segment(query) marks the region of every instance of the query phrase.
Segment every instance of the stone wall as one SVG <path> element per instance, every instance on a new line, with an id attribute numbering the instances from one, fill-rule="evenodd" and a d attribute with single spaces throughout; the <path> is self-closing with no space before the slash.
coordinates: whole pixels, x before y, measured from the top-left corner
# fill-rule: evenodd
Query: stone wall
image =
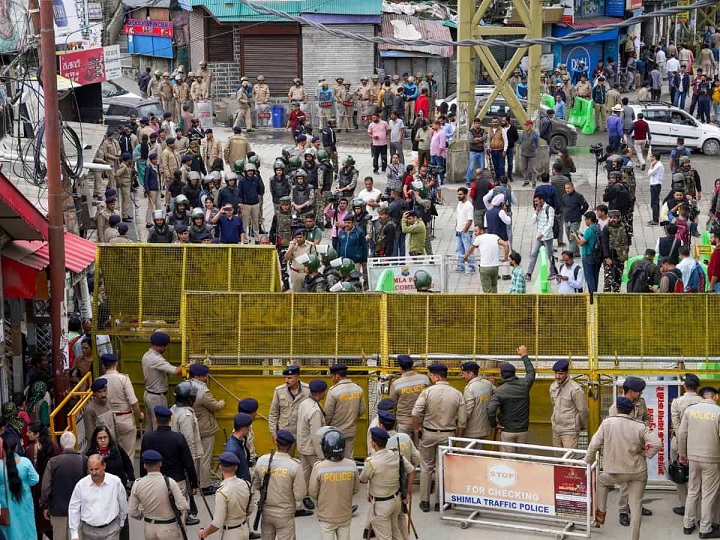
<path id="1" fill-rule="evenodd" d="M 208 68 L 213 71 L 213 82 L 212 95 L 214 100 L 219 100 L 225 97 L 233 96 L 235 92 L 235 88 L 239 85 L 241 76 L 240 71 L 240 64 L 236 62 L 214 62 L 208 64 Z"/>

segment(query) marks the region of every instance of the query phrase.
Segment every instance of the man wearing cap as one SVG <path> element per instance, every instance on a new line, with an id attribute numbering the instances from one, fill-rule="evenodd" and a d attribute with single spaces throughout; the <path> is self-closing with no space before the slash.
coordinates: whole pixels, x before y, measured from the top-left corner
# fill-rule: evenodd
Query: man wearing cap
<path id="1" fill-rule="evenodd" d="M 108 242 L 115 238 L 119 237 L 118 226 L 122 221 L 120 216 L 116 214 L 111 214 L 107 220 L 107 226 L 103 233 L 104 241 Z"/>
<path id="2" fill-rule="evenodd" d="M 353 460 L 356 425 L 359 418 L 365 414 L 366 408 L 363 389 L 358 385 L 347 378 L 348 368 L 345 364 L 336 364 L 330 367 L 331 380 L 334 384 L 328 392 L 325 404 L 326 425 L 335 426 L 343 435 L 345 439 L 345 457 Z"/>
<path id="3" fill-rule="evenodd" d="M 400 376 L 391 381 L 389 391 L 389 398 L 394 401 L 397 405 L 396 411 L 398 432 L 404 433 L 413 438 L 416 445 L 418 441 L 415 437 L 415 433 L 413 427 L 412 416 L 412 412 L 416 402 L 421 393 L 430 385 L 430 379 L 424 374 L 418 373 L 412 369 L 414 362 L 411 356 L 406 354 L 397 355 L 396 361 L 401 370 Z"/>
<path id="4" fill-rule="evenodd" d="M 237 409 L 239 413 L 244 413 L 250 415 L 251 419 L 254 421 L 258 414 L 259 404 L 257 400 L 253 398 L 246 398 L 239 401 Z M 249 455 L 249 465 L 253 466 L 257 460 L 257 455 L 254 440 L 254 432 L 251 424 L 249 431 L 245 437 L 245 446 Z"/>
<path id="5" fill-rule="evenodd" d="M 111 196 L 106 198 L 104 207 L 98 207 L 95 217 L 98 242 L 102 243 L 106 242 L 106 234 L 110 228 L 110 218 L 115 215 L 115 209 L 116 201 L 115 197 Z M 115 226 L 117 225 L 120 221 L 116 221 Z M 111 232 L 111 238 L 113 235 Z"/>
<path id="6" fill-rule="evenodd" d="M 107 380 L 104 378 L 98 378 L 91 384 L 92 397 L 88 402 L 85 408 L 83 418 L 85 429 L 85 434 L 89 437 L 97 426 L 102 425 L 108 428 L 114 439 L 118 439 L 115 429 L 115 424 L 112 410 L 108 403 L 107 390 Z"/>
<path id="7" fill-rule="evenodd" d="M 596 509 L 593 527 L 599 527 L 605 522 L 608 492 L 611 486 L 619 483 L 626 488 L 632 508 L 631 540 L 639 540 L 640 532 L 642 499 L 647 481 L 647 459 L 654 457 L 662 447 L 662 443 L 654 432 L 648 426 L 632 417 L 631 412 L 634 406 L 632 400 L 626 397 L 618 397 L 614 406 L 618 414 L 605 419 L 590 441 L 585 459 L 588 464 L 595 462 L 597 451 L 603 451 L 603 472 L 597 477 Z"/>
<path id="8" fill-rule="evenodd" d="M 612 150 L 614 152 L 619 151 L 621 142 L 624 137 L 622 120 L 620 116 L 623 111 L 623 107 L 619 103 L 616 104 L 610 109 L 611 113 L 607 119 L 608 145 Z"/>
<path id="9" fill-rule="evenodd" d="M 402 500 L 398 483 L 399 477 L 399 469 L 401 465 L 407 475 L 407 486 L 406 493 L 411 493 L 414 479 L 414 468 L 411 463 L 400 454 L 388 447 L 389 434 L 384 428 L 372 428 L 371 433 L 372 443 L 375 453 L 366 459 L 364 466 L 359 478 L 360 482 L 369 484 L 369 495 L 372 500 L 372 504 L 368 510 L 372 518 L 372 524 L 377 540 L 391 540 L 401 538 L 400 515 L 402 511 L 402 504 L 408 504 L 408 498 Z"/>
<path id="10" fill-rule="evenodd" d="M 115 172 L 121 157 L 121 152 L 119 144 L 115 138 L 113 132 L 109 131 L 98 149 L 98 154 L 102 154 L 103 159 L 102 163 L 109 165 L 112 169 L 105 171 L 108 179 L 107 187 L 116 188 L 116 179 Z M 96 176 L 96 184 L 97 182 L 97 174 Z"/>
<path id="11" fill-rule="evenodd" d="M 269 127 L 270 123 L 270 117 L 269 113 L 270 107 L 268 103 L 270 96 L 270 91 L 269 87 L 265 82 L 265 77 L 262 75 L 258 75 L 257 82 L 253 87 L 252 92 L 253 100 L 255 101 L 256 123 L 258 127 Z"/>
<path id="12" fill-rule="evenodd" d="M 396 403 L 393 399 L 386 398 L 379 401 L 377 405 L 377 410 L 378 414 L 372 419 L 368 426 L 366 444 L 367 442 L 367 456 L 371 455 L 375 452 L 372 447 L 371 440 L 370 430 L 375 427 L 380 427 L 380 420 L 379 413 L 383 411 L 395 411 Z"/>
<path id="13" fill-rule="evenodd" d="M 685 410 L 689 407 L 702 401 L 702 397 L 697 392 L 700 385 L 700 380 L 695 374 L 689 373 L 685 375 L 683 387 L 684 391 L 683 395 L 676 398 L 672 401 L 671 406 L 672 436 L 670 446 L 670 462 L 678 460 L 678 435 Z M 676 485 L 680 506 L 673 508 L 673 512 L 678 515 L 684 515 L 685 511 L 688 488 L 688 484 L 685 483 Z"/>
<path id="14" fill-rule="evenodd" d="M 217 158 L 223 158 L 223 147 L 221 141 L 215 138 L 212 128 L 207 130 L 205 130 L 205 139 L 202 145 L 202 156 L 205 163 L 209 166 L 211 166 Z"/>
<path id="15" fill-rule="evenodd" d="M 283 428 L 272 434 L 278 448 L 270 462 L 271 454 L 266 454 L 260 457 L 254 469 L 252 482 L 253 492 L 260 494 L 265 474 L 270 466 L 271 472 L 271 480 L 267 488 L 267 497 L 262 510 L 262 521 L 261 530 L 262 538 L 266 540 L 295 540 L 296 536 L 295 521 L 295 516 L 312 516 L 312 512 L 303 509 L 296 512 L 296 508 L 302 505 L 302 501 L 307 492 L 306 486 L 299 461 L 292 458 L 289 452 L 295 444 L 295 438 L 293 434 Z"/>
<path id="16" fill-rule="evenodd" d="M 252 494 L 250 482 L 237 476 L 237 470 L 240 464 L 236 455 L 226 451 L 219 456 L 219 468 L 223 477 L 222 483 L 216 494 L 215 501 L 215 512 L 211 524 L 198 532 L 198 537 L 202 539 L 206 538 L 218 531 L 222 531 L 220 538 L 224 540 L 245 540 L 249 538 L 249 528 L 248 523 L 250 503 Z"/>
<path id="17" fill-rule="evenodd" d="M 197 464 L 200 487 L 205 495 L 212 495 L 215 491 L 210 482 L 210 472 L 215 435 L 220 429 L 215 414 L 225 407 L 225 400 L 218 401 L 209 390 L 207 385 L 209 370 L 208 366 L 198 363 L 192 363 L 188 369 L 191 377 L 190 382 L 197 393 L 193 406 L 198 425 L 202 451 L 202 456 Z"/>
<path id="18" fill-rule="evenodd" d="M 561 360 L 554 363 L 553 368 L 555 380 L 550 387 L 550 396 L 553 407 L 551 418 L 552 432 L 552 445 L 558 448 L 577 449 L 580 432 L 587 430 L 588 412 L 587 397 L 583 388 L 569 376 L 569 361 Z"/>
<path id="19" fill-rule="evenodd" d="M 479 375 L 479 366 L 475 361 L 466 362 L 461 365 L 461 370 L 463 378 L 467 383 L 463 392 L 464 405 L 466 410 L 467 420 L 467 424 L 464 435 L 466 438 L 483 439 L 488 437 L 492 431 L 488 418 L 487 411 L 487 405 L 494 392 L 494 385 L 488 380 Z"/>
<path id="20" fill-rule="evenodd" d="M 225 445 L 224 452 L 228 452 L 234 454 L 238 460 L 236 474 L 239 478 L 250 481 L 249 461 L 249 454 L 245 445 L 247 435 L 253 420 L 251 416 L 245 413 L 237 413 L 233 418 L 233 432 Z"/>
<path id="21" fill-rule="evenodd" d="M 592 89 L 591 94 L 594 110 L 594 119 L 598 130 L 607 131 L 606 118 L 607 89 L 605 85 L 605 77 L 599 77 L 596 85 Z"/>
<path id="22" fill-rule="evenodd" d="M 448 368 L 443 364 L 435 363 L 428 366 L 429 378 L 433 385 L 423 390 L 420 394 L 412 410 L 413 428 L 416 436 L 420 441 L 419 449 L 422 459 L 420 477 L 420 507 L 423 512 L 430 512 L 430 491 L 432 474 L 435 467 L 438 446 L 446 444 L 451 434 L 463 435 L 467 422 L 467 414 L 461 393 L 450 385 L 447 380 Z M 435 511 L 439 511 L 439 503 L 435 503 Z M 436 489 L 436 498 L 438 494 Z"/>
<path id="23" fill-rule="evenodd" d="M 141 441 L 141 456 L 140 465 L 141 477 L 146 475 L 143 456 L 146 450 L 155 450 L 162 456 L 161 470 L 162 474 L 176 481 L 184 498 L 188 499 L 188 492 L 197 493 L 198 484 L 195 466 L 187 441 L 182 434 L 171 430 L 170 423 L 172 412 L 165 406 L 156 406 L 153 411 L 154 419 L 156 426 L 155 430 L 146 432 Z M 194 525 L 199 523 L 199 519 L 188 516 L 184 519 L 186 525 Z"/>
<path id="24" fill-rule="evenodd" d="M 131 190 L 133 182 L 133 176 L 135 171 L 135 167 L 131 153 L 123 153 L 121 157 L 122 161 L 117 169 L 115 173 L 117 187 L 120 192 L 121 198 L 122 217 L 124 221 L 128 222 L 132 221 L 134 213 L 132 206 L 131 194 Z"/>
<path id="25" fill-rule="evenodd" d="M 163 332 L 155 332 L 151 337 L 151 347 L 142 357 L 142 365 L 145 383 L 144 402 L 147 416 L 146 431 L 149 432 L 155 429 L 154 409 L 158 406 L 167 407 L 168 376 L 173 374 L 178 375 L 182 370 L 181 366 L 174 367 L 162 356 L 170 342 L 170 336 Z"/>
<path id="26" fill-rule="evenodd" d="M 487 413 L 491 427 L 500 432 L 500 440 L 515 443 L 527 444 L 530 412 L 530 391 L 534 382 L 536 374 L 534 366 L 528 357 L 526 346 L 522 345 L 517 348 L 517 354 L 521 357 L 526 373 L 525 377 L 521 379 L 516 376 L 516 370 L 514 365 L 508 362 L 501 364 L 500 371 L 503 382 L 495 391 L 487 406 Z M 522 453 L 517 447 L 501 446 L 500 451 L 514 453 Z"/>
<path id="27" fill-rule="evenodd" d="M 283 371 L 283 375 L 285 378 L 285 383 L 276 387 L 274 391 L 269 413 L 268 418 L 268 424 L 273 441 L 278 430 L 283 429 L 293 433 L 297 433 L 298 413 L 299 406 L 301 402 L 310 397 L 310 390 L 308 385 L 300 381 L 300 365 L 294 364 L 286 367 Z"/>
<path id="28" fill-rule="evenodd" d="M 312 253 L 316 253 L 315 244 L 306 241 L 305 234 L 305 229 L 298 228 L 293 231 L 293 238 L 284 256 L 284 260 L 288 262 L 288 266 L 290 274 L 290 284 L 292 292 L 301 292 L 306 275 L 306 269 L 303 263 L 304 257 Z"/>
<path id="29" fill-rule="evenodd" d="M 358 120 L 362 120 L 363 129 L 367 129 L 368 126 L 372 118 L 373 110 L 372 101 L 372 88 L 368 83 L 368 78 L 364 76 L 360 78 L 361 83 L 355 91 L 357 98 L 357 114 Z M 347 440 L 346 442 L 346 449 L 347 447 Z"/>
<path id="30" fill-rule="evenodd" d="M 314 463 L 324 460 L 324 455 L 317 434 L 318 430 L 327 424 L 325 420 L 326 414 L 323 410 L 320 401 L 326 397 L 327 383 L 319 378 L 309 383 L 310 397 L 301 402 L 298 409 L 297 446 L 305 481 L 308 486 Z M 305 508 L 311 510 L 315 507 L 310 497 L 306 496 L 303 501 Z"/>
<path id="31" fill-rule="evenodd" d="M 694 532 L 698 521 L 699 525 L 700 538 L 720 538 L 720 528 L 712 523 L 716 513 L 717 494 L 720 487 L 720 419 L 720 407 L 716 404 L 718 392 L 714 387 L 707 386 L 700 389 L 699 393 L 701 401 L 686 408 L 683 414 L 677 437 L 678 454 L 680 463 L 689 465 L 689 476 L 683 526 L 683 533 L 688 536 Z M 697 505 L 701 505 L 701 518 L 697 519 Z"/>
<path id="32" fill-rule="evenodd" d="M 162 465 L 162 455 L 155 450 L 146 450 L 141 457 L 147 474 L 138 479 L 132 486 L 128 503 L 128 515 L 135 519 L 144 521 L 144 540 L 179 540 L 183 538 L 180 528 L 182 525 L 178 523 L 168 493 L 172 493 L 176 509 L 182 512 L 189 510 L 189 505 L 175 480 L 164 476 L 161 471 Z"/>
<path id="33" fill-rule="evenodd" d="M 144 415 L 140 408 L 132 383 L 128 375 L 119 372 L 117 368 L 119 360 L 114 354 L 103 354 L 100 359 L 105 369 L 103 377 L 106 381 L 108 403 L 113 413 L 114 419 L 114 428 L 118 444 L 129 456 L 134 457 L 137 440 L 136 418 L 140 423 L 144 419 Z"/>
<path id="34" fill-rule="evenodd" d="M 173 136 L 166 139 L 166 146 L 161 155 L 160 160 L 160 169 L 161 177 L 165 185 L 169 185 L 172 181 L 174 172 L 180 169 L 181 164 L 180 157 L 175 150 L 175 140 Z"/>
<path id="35" fill-rule="evenodd" d="M 165 111 L 174 111 L 175 109 L 173 85 L 170 81 L 170 76 L 169 72 L 163 72 L 161 81 L 158 86 L 158 97 L 160 98 L 162 109 Z"/>
<path id="36" fill-rule="evenodd" d="M 600 242 L 604 259 L 604 283 L 603 292 L 619 292 L 622 280 L 622 276 L 625 264 L 628 259 L 629 239 L 627 229 L 621 218 L 621 212 L 616 209 L 608 211 L 608 224 L 602 231 L 600 237 Z"/>
<path id="37" fill-rule="evenodd" d="M 225 161 L 231 169 L 237 160 L 246 160 L 248 152 L 249 152 L 253 149 L 247 139 L 242 134 L 242 129 L 238 126 L 233 126 L 233 135 L 229 138 L 224 150 L 224 155 Z"/>

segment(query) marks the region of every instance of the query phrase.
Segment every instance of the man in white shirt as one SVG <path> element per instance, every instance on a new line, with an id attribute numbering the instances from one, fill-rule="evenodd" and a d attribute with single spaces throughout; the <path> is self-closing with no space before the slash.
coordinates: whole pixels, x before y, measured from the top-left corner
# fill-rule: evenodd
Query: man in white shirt
<path id="1" fill-rule="evenodd" d="M 652 214 L 652 219 L 647 225 L 656 226 L 659 224 L 660 204 L 660 197 L 664 174 L 664 166 L 660 159 L 660 155 L 656 153 L 652 156 L 650 166 L 648 170 L 648 179 L 650 187 L 650 203 Z"/>
<path id="2" fill-rule="evenodd" d="M 456 225 L 455 229 L 456 243 L 457 266 L 454 271 L 473 275 L 476 271 L 475 256 L 467 258 L 466 254 L 470 250 L 472 241 L 472 229 L 474 218 L 474 208 L 472 204 L 468 199 L 468 189 L 465 187 L 461 187 L 457 190 Z M 465 265 L 466 260 L 468 263 L 467 271 Z"/>
<path id="3" fill-rule="evenodd" d="M 392 110 L 388 124 L 390 128 L 390 156 L 397 155 L 400 163 L 404 165 L 404 157 L 402 145 L 405 127 L 404 121 L 398 118 L 396 112 Z"/>
<path id="4" fill-rule="evenodd" d="M 574 261 L 574 257 L 572 251 L 563 251 L 562 256 L 563 263 L 560 267 L 556 276 L 557 292 L 561 294 L 576 293 L 582 293 L 584 285 L 584 274 L 580 266 Z"/>
<path id="5" fill-rule="evenodd" d="M 71 497 L 68 509 L 68 524 L 71 540 L 79 540 L 79 533 L 82 532 L 83 540 L 119 540 L 120 532 L 124 525 L 127 515 L 127 501 L 125 488 L 118 477 L 105 471 L 105 461 L 98 453 L 89 457 L 87 465 L 89 475 L 84 477 L 76 484 Z"/>
<path id="6" fill-rule="evenodd" d="M 680 71 L 680 63 L 678 59 L 674 57 L 672 57 L 667 60 L 666 65 L 666 73 L 679 73 Z"/>
<path id="7" fill-rule="evenodd" d="M 487 233 L 485 227 L 477 225 L 474 229 L 474 238 L 471 246 L 465 256 L 466 261 L 471 256 L 472 252 L 477 248 L 479 252 L 479 261 L 481 286 L 484 293 L 497 293 L 497 285 L 499 272 L 500 260 L 498 254 L 498 245 L 504 248 L 504 257 L 501 262 L 508 262 L 509 256 L 510 245 L 495 234 Z"/>
<path id="8" fill-rule="evenodd" d="M 365 189 L 359 192 L 356 197 L 362 199 L 366 204 L 366 209 L 374 224 L 378 218 L 378 209 L 380 205 L 379 201 L 382 194 L 380 190 L 374 187 L 374 182 L 372 177 L 367 177 L 364 182 L 365 186 Z"/>
<path id="9" fill-rule="evenodd" d="M 531 259 L 527 270 L 526 281 L 530 281 L 535 267 L 541 246 L 545 246 L 548 259 L 554 261 L 553 252 L 553 226 L 555 215 L 553 207 L 546 203 L 543 194 L 536 193 L 533 198 L 534 212 L 532 216 L 532 222 L 534 226 L 534 236 L 531 249 Z M 550 263 L 550 274 L 549 278 L 554 278 L 554 264 Z"/>
<path id="10" fill-rule="evenodd" d="M 683 283 L 686 287 L 689 282 L 691 274 L 696 264 L 696 260 L 692 257 L 689 246 L 684 245 L 679 248 L 678 253 L 680 258 L 680 262 L 676 266 L 677 269 L 681 271 Z"/>

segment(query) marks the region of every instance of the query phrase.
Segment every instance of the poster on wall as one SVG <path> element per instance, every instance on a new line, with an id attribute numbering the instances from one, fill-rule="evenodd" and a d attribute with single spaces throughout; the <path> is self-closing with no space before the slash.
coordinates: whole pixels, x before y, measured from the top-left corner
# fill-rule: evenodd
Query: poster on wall
<path id="1" fill-rule="evenodd" d="M 83 13 L 83 2 L 78 0 L 53 0 L 53 10 L 55 30 L 55 41 L 56 45 L 66 45 L 72 42 L 76 42 L 82 40 L 81 29 L 81 24 L 84 20 Z"/>
<path id="2" fill-rule="evenodd" d="M 18 51 L 23 49 L 27 45 L 28 39 L 32 34 L 27 0 L 0 0 L 0 54 Z"/>

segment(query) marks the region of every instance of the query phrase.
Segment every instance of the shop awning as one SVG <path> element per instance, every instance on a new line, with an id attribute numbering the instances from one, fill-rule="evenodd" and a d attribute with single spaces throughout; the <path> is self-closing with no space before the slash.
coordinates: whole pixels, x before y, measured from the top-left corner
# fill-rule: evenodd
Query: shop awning
<path id="1" fill-rule="evenodd" d="M 598 17 L 589 19 L 576 19 L 572 25 L 562 23 L 553 25 L 551 33 L 552 37 L 565 37 L 577 31 L 600 27 L 611 24 L 616 24 L 623 20 L 619 18 L 607 17 Z M 618 38 L 619 28 L 615 27 L 598 34 L 581 38 L 568 43 L 565 45 L 572 45 L 614 40 Z"/>
<path id="2" fill-rule="evenodd" d="M 48 223 L 45 217 L 10 180 L 0 172 L 0 228 L 4 229 L 13 240 L 46 240 L 48 235 Z"/>
<path id="3" fill-rule="evenodd" d="M 414 40 L 440 40 L 451 41 L 452 38 L 448 27 L 443 25 L 443 21 L 437 20 L 427 20 L 412 16 L 383 13 L 382 18 L 382 37 Z M 445 58 L 453 57 L 453 47 L 449 46 L 418 45 L 412 44 L 405 45 L 387 44 L 379 44 L 378 48 L 380 55 L 386 57 L 391 55 L 383 54 L 390 51 L 394 52 L 393 57 L 400 57 L 398 51 L 406 51 L 405 57 L 433 55 Z"/>

